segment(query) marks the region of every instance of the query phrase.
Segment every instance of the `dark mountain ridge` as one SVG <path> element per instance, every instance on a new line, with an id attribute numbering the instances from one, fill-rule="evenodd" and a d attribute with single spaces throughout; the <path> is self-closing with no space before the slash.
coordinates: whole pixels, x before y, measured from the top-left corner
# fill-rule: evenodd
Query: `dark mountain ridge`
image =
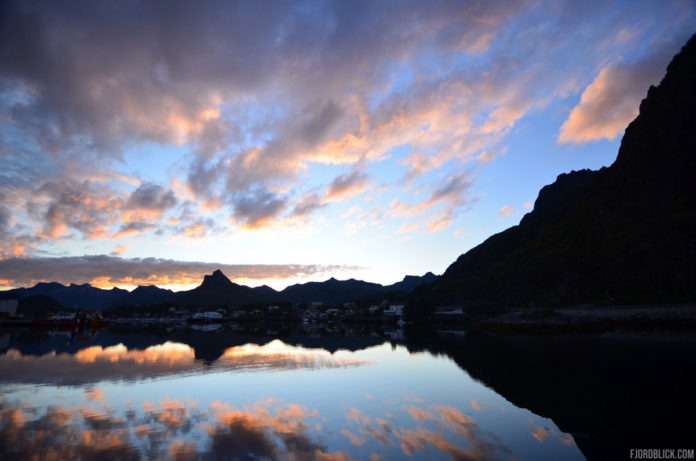
<path id="1" fill-rule="evenodd" d="M 388 295 L 395 292 L 408 293 L 421 284 L 434 280 L 437 276 L 429 272 L 421 277 L 415 276 L 406 276 L 402 281 L 386 286 L 354 279 L 344 280 L 329 279 L 323 282 L 311 282 L 293 285 L 279 292 L 267 286 L 256 287 L 252 288 L 234 283 L 218 269 L 211 274 L 204 276 L 202 284 L 191 290 L 176 292 L 154 286 L 140 286 L 131 291 L 116 288 L 109 290 L 98 289 L 88 284 L 66 286 L 56 282 L 46 283 L 39 283 L 30 288 L 21 288 L 0 292 L 0 299 L 23 299 L 36 296 L 47 297 L 66 307 L 105 309 L 118 306 L 144 306 L 165 303 L 203 307 L 233 307 L 249 304 L 279 302 L 295 302 L 304 303 L 319 302 L 327 304 L 334 304 L 347 301 L 357 301 L 373 296 Z M 50 307 L 54 308 L 58 305 L 52 303 Z"/>
<path id="2" fill-rule="evenodd" d="M 532 211 L 521 220 L 520 224 L 493 236 L 457 259 L 436 282 L 418 291 L 416 298 L 433 303 L 458 303 L 471 308 L 577 305 L 584 304 L 610 305 L 618 304 L 684 303 L 696 301 L 696 82 L 696 36 L 693 36 L 668 66 L 666 75 L 658 87 L 651 87 L 641 104 L 639 115 L 626 129 L 616 160 L 611 166 L 598 171 L 582 170 L 560 175 L 554 183 L 542 189 Z"/>

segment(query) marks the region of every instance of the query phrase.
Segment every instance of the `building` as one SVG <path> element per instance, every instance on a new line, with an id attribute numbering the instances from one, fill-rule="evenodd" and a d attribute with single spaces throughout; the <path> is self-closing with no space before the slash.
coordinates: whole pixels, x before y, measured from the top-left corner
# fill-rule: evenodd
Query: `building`
<path id="1" fill-rule="evenodd" d="M 404 305 L 390 305 L 388 308 L 384 309 L 383 314 L 384 316 L 389 317 L 400 317 L 403 315 Z"/>

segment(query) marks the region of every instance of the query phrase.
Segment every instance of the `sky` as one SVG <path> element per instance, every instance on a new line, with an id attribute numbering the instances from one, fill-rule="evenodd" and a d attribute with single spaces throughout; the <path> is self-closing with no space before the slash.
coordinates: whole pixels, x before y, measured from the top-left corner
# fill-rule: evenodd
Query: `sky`
<path id="1" fill-rule="evenodd" d="M 0 16 L 0 290 L 43 282 L 86 283 L 105 288 L 153 284 L 177 290 L 198 286 L 203 275 L 219 268 L 236 283 L 280 289 L 298 282 L 353 278 L 390 285 L 408 275 L 441 274 L 457 257 L 494 234 L 516 224 L 532 209 L 539 189 L 567 171 L 611 165 L 615 159 L 625 127 L 636 115 L 650 85 L 659 83 L 670 60 L 696 30 L 696 2 L 689 0 L 657 1 L 352 1 L 2 1 Z"/>

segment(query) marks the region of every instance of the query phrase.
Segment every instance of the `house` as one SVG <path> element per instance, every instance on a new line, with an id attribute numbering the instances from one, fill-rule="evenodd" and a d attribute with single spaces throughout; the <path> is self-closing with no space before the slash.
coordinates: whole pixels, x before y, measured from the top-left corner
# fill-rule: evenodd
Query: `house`
<path id="1" fill-rule="evenodd" d="M 454 305 L 456 306 L 439 306 L 434 308 L 433 315 L 463 315 L 463 311 L 462 307 Z"/>
<path id="2" fill-rule="evenodd" d="M 388 317 L 400 317 L 403 315 L 404 305 L 389 305 L 389 307 L 383 310 L 383 316 Z"/>
<path id="3" fill-rule="evenodd" d="M 208 311 L 210 312 L 195 313 L 192 317 L 193 319 L 198 320 L 219 320 L 223 318 L 223 316 L 220 312 Z"/>

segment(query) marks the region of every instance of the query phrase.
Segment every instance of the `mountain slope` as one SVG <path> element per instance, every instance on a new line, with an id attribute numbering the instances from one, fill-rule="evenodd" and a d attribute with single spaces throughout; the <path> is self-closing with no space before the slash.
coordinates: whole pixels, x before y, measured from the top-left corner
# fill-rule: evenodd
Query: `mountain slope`
<path id="1" fill-rule="evenodd" d="M 199 307 L 234 307 L 245 304 L 263 302 L 267 300 L 265 296 L 261 294 L 249 287 L 236 284 L 228 279 L 220 270 L 216 270 L 210 275 L 205 275 L 201 285 L 191 290 L 176 293 L 174 299 L 177 303 Z"/>
<path id="2" fill-rule="evenodd" d="M 516 226 L 493 236 L 457 259 L 438 281 L 418 293 L 418 297 L 436 303 L 460 303 L 470 308 L 568 305 L 589 303 L 606 304 L 684 302 L 696 300 L 696 82 L 696 35 L 668 65 L 666 76 L 657 88 L 651 87 L 640 107 L 640 114 L 627 128 L 616 160 L 612 166 L 598 171 L 581 171 L 559 176 L 555 183 L 542 189 L 532 211 Z"/>
<path id="3" fill-rule="evenodd" d="M 88 284 L 77 285 L 73 284 L 66 286 L 55 282 L 50 283 L 39 283 L 30 288 L 19 288 L 0 293 L 0 298 L 5 299 L 22 299 L 33 296 L 48 296 L 64 306 L 84 309 L 88 308 L 93 309 L 102 309 L 110 307 L 115 304 L 121 299 L 128 294 L 127 290 L 116 288 L 109 290 L 105 290 L 93 287 Z"/>

